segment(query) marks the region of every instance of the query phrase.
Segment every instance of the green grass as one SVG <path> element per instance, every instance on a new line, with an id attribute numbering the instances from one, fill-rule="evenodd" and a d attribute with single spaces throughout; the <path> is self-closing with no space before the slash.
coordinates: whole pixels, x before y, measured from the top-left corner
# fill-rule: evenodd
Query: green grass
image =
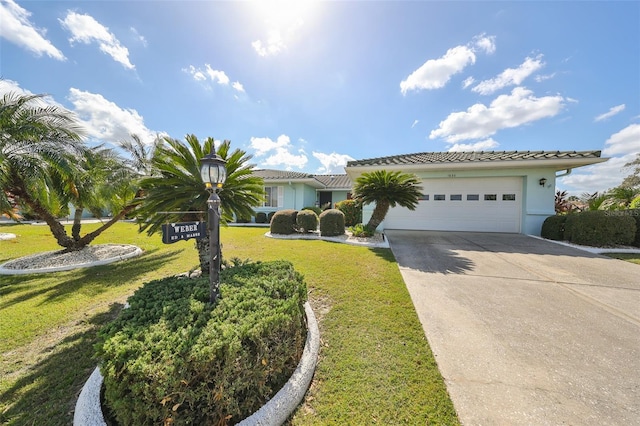
<path id="1" fill-rule="evenodd" d="M 640 265 L 640 254 L 636 253 L 605 253 L 606 256 L 611 257 L 617 259 L 623 260 Z"/>
<path id="2" fill-rule="evenodd" d="M 391 252 L 387 249 L 370 249 L 320 241 L 283 240 L 267 239 L 262 228 L 222 228 L 221 236 L 224 257 L 258 260 L 288 259 L 306 278 L 311 303 L 319 319 L 322 340 L 320 359 L 312 387 L 304 403 L 291 419 L 292 425 L 356 424 L 458 424 L 458 420 Z M 198 256 L 191 241 L 162 245 L 159 236 L 148 237 L 138 234 L 136 225 L 120 223 L 100 237 L 96 243 L 114 242 L 135 244 L 146 251 L 142 257 L 108 266 L 42 275 L 0 277 L 0 424 L 70 424 L 77 394 L 97 361 L 91 358 L 96 331 L 119 312 L 126 297 L 146 281 L 196 268 Z M 57 249 L 45 226 L 0 226 L 0 231 L 18 234 L 17 240 L 0 241 L 0 262 L 28 254 Z"/>

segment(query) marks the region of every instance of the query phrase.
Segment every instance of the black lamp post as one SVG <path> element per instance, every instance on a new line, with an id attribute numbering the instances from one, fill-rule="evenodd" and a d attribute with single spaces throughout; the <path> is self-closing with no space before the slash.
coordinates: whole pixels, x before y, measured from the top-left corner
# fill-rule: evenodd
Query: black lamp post
<path id="1" fill-rule="evenodd" d="M 210 302 L 214 304 L 220 295 L 219 286 L 219 277 L 221 257 L 220 246 L 220 237 L 219 233 L 221 212 L 220 207 L 221 201 L 217 193 L 222 187 L 226 179 L 226 161 L 216 154 L 212 152 L 201 159 L 201 163 L 200 170 L 203 181 L 210 195 L 207 201 L 208 211 L 209 247 L 211 257 L 209 266 L 210 288 Z"/>

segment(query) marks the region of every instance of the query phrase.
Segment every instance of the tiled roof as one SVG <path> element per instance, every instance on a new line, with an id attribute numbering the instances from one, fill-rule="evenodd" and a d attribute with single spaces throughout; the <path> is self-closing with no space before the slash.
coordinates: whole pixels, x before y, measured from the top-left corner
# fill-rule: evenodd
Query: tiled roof
<path id="1" fill-rule="evenodd" d="M 600 158 L 601 151 L 504 151 L 491 151 L 489 152 L 429 152 L 382 157 L 361 160 L 357 160 L 348 162 L 346 167 L 370 166 L 401 165 L 433 164 L 440 163 L 468 163 L 491 162 L 535 160 L 566 159 L 595 159 Z"/>
<path id="2" fill-rule="evenodd" d="M 341 174 L 337 175 L 313 175 L 317 180 L 324 184 L 327 189 L 342 189 L 351 188 L 352 184 L 350 178 L 345 174 Z"/>
<path id="3" fill-rule="evenodd" d="M 351 189 L 351 182 L 349 178 L 346 174 L 326 175 L 317 175 L 299 172 L 286 171 L 267 169 L 256 169 L 252 171 L 254 175 L 259 177 L 266 181 L 275 181 L 279 180 L 288 181 L 304 181 L 310 185 L 318 189 Z"/>

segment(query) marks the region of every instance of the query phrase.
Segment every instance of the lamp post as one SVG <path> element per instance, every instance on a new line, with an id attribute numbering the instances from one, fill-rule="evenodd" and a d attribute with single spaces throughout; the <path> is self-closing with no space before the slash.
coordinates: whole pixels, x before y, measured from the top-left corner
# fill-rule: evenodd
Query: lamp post
<path id="1" fill-rule="evenodd" d="M 202 179 L 210 195 L 207 201 L 208 211 L 209 248 L 211 257 L 209 267 L 210 291 L 210 302 L 214 304 L 220 295 L 219 284 L 219 277 L 221 257 L 219 232 L 221 211 L 220 210 L 221 201 L 218 192 L 222 187 L 226 179 L 226 169 L 225 165 L 226 161 L 216 154 L 212 152 L 202 158 L 200 169 Z"/>

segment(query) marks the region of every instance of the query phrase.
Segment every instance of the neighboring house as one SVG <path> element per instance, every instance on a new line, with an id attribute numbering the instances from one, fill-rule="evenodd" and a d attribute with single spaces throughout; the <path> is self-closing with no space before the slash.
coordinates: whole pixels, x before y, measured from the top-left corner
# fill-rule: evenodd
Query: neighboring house
<path id="1" fill-rule="evenodd" d="M 416 210 L 412 211 L 401 207 L 391 208 L 380 228 L 387 229 L 502 232 L 539 235 L 544 218 L 555 214 L 554 202 L 556 178 L 571 173 L 572 169 L 606 161 L 599 151 L 566 152 L 524 151 L 505 152 L 430 152 L 375 158 L 348 162 L 345 169 L 352 182 L 363 173 L 378 170 L 400 171 L 414 173 L 422 180 L 423 196 Z M 374 206 L 365 206 L 362 222 L 366 223 Z"/>
<path id="2" fill-rule="evenodd" d="M 332 175 L 316 175 L 298 172 L 263 169 L 253 170 L 254 175 L 260 177 L 264 180 L 266 198 L 263 206 L 255 208 L 255 212 L 263 212 L 267 213 L 285 209 L 301 210 L 305 207 L 317 206 L 323 208 L 327 206 L 334 207 L 336 203 L 350 197 L 351 187 L 351 182 L 346 174 Z"/>

